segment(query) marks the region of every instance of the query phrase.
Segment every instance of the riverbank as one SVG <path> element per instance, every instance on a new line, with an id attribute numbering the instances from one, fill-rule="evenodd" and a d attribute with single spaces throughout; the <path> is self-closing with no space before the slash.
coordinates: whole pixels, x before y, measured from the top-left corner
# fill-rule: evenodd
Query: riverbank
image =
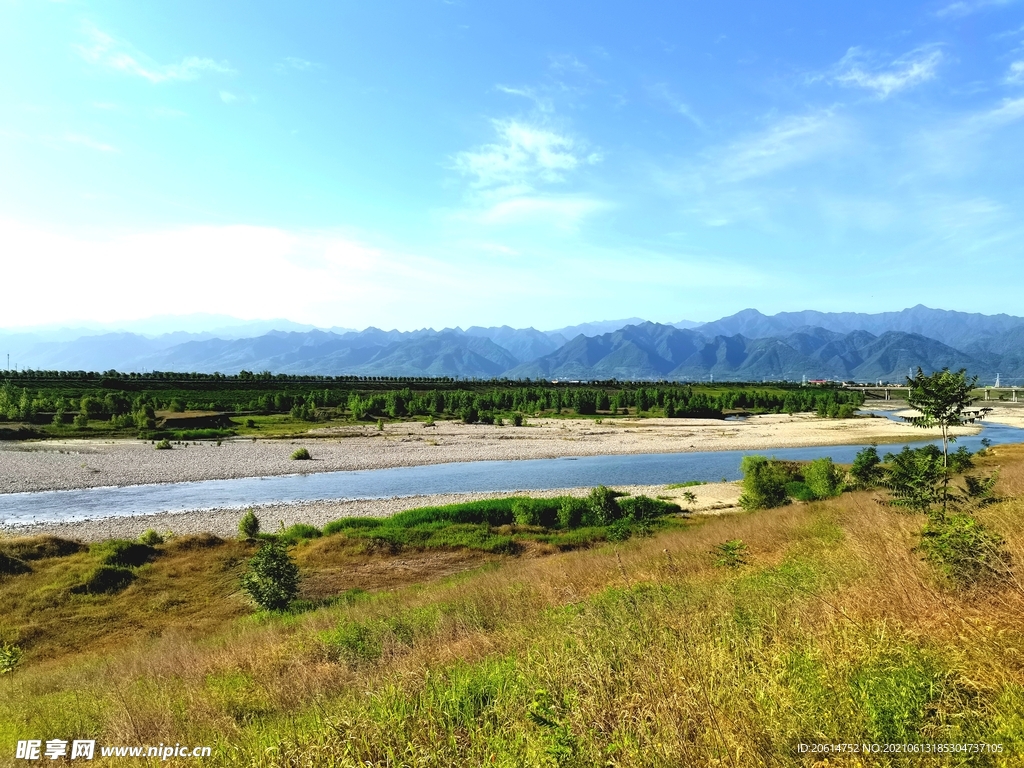
<path id="1" fill-rule="evenodd" d="M 166 534 L 182 535 L 208 533 L 224 537 L 236 537 L 242 510 L 231 508 L 102 518 L 68 522 L 44 523 L 0 529 L 0 535 L 22 536 L 47 534 L 88 542 L 102 541 L 114 538 L 135 538 L 150 529 Z M 585 487 L 506 493 L 436 494 L 364 500 L 321 500 L 289 504 L 253 505 L 262 529 L 271 532 L 300 522 L 320 527 L 341 517 L 387 517 L 408 509 L 427 506 L 437 506 L 489 499 L 523 496 L 546 498 L 565 495 L 583 497 L 592 489 Z M 614 489 L 634 496 L 642 494 L 672 502 L 696 514 L 718 514 L 737 510 L 741 488 L 738 482 L 704 484 L 684 487 L 623 485 Z M 687 493 L 693 493 L 694 501 L 688 500 Z"/>
<path id="2" fill-rule="evenodd" d="M 736 421 L 684 419 L 530 419 L 524 427 L 438 422 L 430 428 L 419 422 L 396 422 L 378 431 L 375 425 L 351 425 L 313 429 L 305 439 L 231 439 L 221 442 L 203 441 L 157 451 L 150 442 L 73 440 L 0 443 L 0 493 L 44 491 L 355 470 L 364 470 L 470 461 L 538 459 L 607 455 L 744 450 L 768 451 L 786 447 L 900 442 L 938 435 L 884 418 L 820 419 L 810 414 L 787 415 L 762 415 Z M 296 462 L 289 457 L 300 446 L 309 449 L 313 460 Z M 956 434 L 976 434 L 979 428 L 965 427 Z"/>

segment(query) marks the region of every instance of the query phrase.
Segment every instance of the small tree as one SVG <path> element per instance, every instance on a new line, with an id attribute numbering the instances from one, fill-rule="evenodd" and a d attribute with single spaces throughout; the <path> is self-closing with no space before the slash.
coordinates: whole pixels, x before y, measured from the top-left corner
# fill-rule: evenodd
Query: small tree
<path id="1" fill-rule="evenodd" d="M 21 663 L 23 656 L 22 650 L 17 646 L 5 642 L 0 644 L 0 675 L 8 674 L 12 674 L 16 668 Z"/>
<path id="2" fill-rule="evenodd" d="M 240 519 L 238 528 L 239 532 L 243 539 L 248 540 L 252 540 L 256 538 L 260 531 L 260 523 L 253 510 L 250 507 Z"/>
<path id="3" fill-rule="evenodd" d="M 242 577 L 241 585 L 253 601 L 262 608 L 268 610 L 281 610 L 287 607 L 297 595 L 300 578 L 297 565 L 282 544 L 274 541 L 265 544 L 249 562 L 249 571 Z"/>
<path id="4" fill-rule="evenodd" d="M 878 484 L 884 478 L 884 471 L 881 465 L 881 460 L 876 447 L 872 445 L 861 450 L 856 455 L 849 474 L 857 484 L 866 488 L 871 488 Z"/>
<path id="5" fill-rule="evenodd" d="M 910 390 L 908 404 L 919 411 L 922 415 L 917 417 L 905 417 L 912 425 L 924 428 L 939 427 L 942 435 L 943 455 L 943 467 L 948 466 L 948 444 L 955 441 L 955 437 L 949 436 L 949 429 L 962 423 L 962 411 L 974 402 L 974 398 L 970 394 L 977 381 L 977 376 L 968 381 L 965 368 L 954 373 L 947 368 L 927 376 L 919 367 L 913 379 L 907 379 Z"/>

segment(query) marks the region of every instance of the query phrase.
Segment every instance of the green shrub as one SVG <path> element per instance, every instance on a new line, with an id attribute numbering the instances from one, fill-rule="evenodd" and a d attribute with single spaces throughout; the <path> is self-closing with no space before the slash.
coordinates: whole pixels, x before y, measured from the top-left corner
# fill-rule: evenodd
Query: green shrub
<path id="1" fill-rule="evenodd" d="M 858 452 L 851 467 L 850 474 L 855 483 L 863 488 L 872 488 L 879 484 L 884 476 L 884 470 L 876 447 L 872 445 L 865 448 Z"/>
<path id="2" fill-rule="evenodd" d="M 254 419 L 250 418 L 247 418 L 244 423 L 246 428 L 252 429 L 256 427 L 256 423 Z"/>
<path id="3" fill-rule="evenodd" d="M 71 591 L 77 594 L 109 594 L 118 592 L 129 586 L 135 580 L 135 574 L 130 568 L 114 565 L 101 565 L 93 570 L 87 577 L 83 583 L 75 587 Z"/>
<path id="4" fill-rule="evenodd" d="M 582 523 L 583 517 L 588 507 L 586 500 L 573 497 L 563 497 L 560 501 L 557 513 L 557 519 L 559 527 L 565 529 L 571 529 L 578 528 Z"/>
<path id="5" fill-rule="evenodd" d="M 277 537 L 283 544 L 290 545 L 296 543 L 301 540 L 320 538 L 323 534 L 317 527 L 308 524 L 298 523 L 281 532 Z"/>
<path id="6" fill-rule="evenodd" d="M 239 522 L 238 529 L 241 537 L 245 540 L 253 540 L 259 535 L 260 529 L 260 524 L 258 519 L 253 510 L 251 508 L 246 510 Z"/>
<path id="7" fill-rule="evenodd" d="M 919 548 L 926 560 L 935 565 L 953 588 L 964 589 L 986 581 L 1004 580 L 1011 574 L 1011 558 L 1002 536 L 986 527 L 972 515 L 965 513 L 954 513 L 941 518 L 931 518 L 921 533 L 922 538 Z"/>
<path id="8" fill-rule="evenodd" d="M 540 525 L 540 514 L 528 500 L 521 499 L 517 499 L 513 502 L 512 509 L 513 520 L 517 526 L 535 526 Z"/>
<path id="9" fill-rule="evenodd" d="M 290 457 L 293 460 L 309 460 L 312 458 L 310 452 L 305 448 L 299 448 L 292 453 Z"/>
<path id="10" fill-rule="evenodd" d="M 161 439 L 155 446 L 155 450 L 171 450 L 172 446 L 170 442 L 166 439 Z"/>
<path id="11" fill-rule="evenodd" d="M 587 510 L 584 515 L 583 525 L 608 525 L 622 517 L 622 510 L 616 500 L 620 493 L 601 485 L 591 490 L 587 498 Z"/>
<path id="12" fill-rule="evenodd" d="M 804 482 L 817 499 L 826 499 L 841 495 L 843 488 L 843 471 L 834 464 L 830 457 L 822 457 L 812 461 L 804 468 Z"/>
<path id="13" fill-rule="evenodd" d="M 164 543 L 164 538 L 158 532 L 153 529 L 147 529 L 139 538 L 139 542 L 145 545 L 152 546 L 158 545 Z"/>
<path id="14" fill-rule="evenodd" d="M 767 509 L 784 505 L 789 501 L 786 491 L 786 485 L 794 480 L 793 472 L 787 463 L 768 459 L 763 456 L 747 456 L 742 459 L 741 468 L 743 475 L 743 492 L 739 500 L 742 507 L 747 510 Z"/>
<path id="15" fill-rule="evenodd" d="M 380 527 L 384 522 L 381 518 L 361 517 L 351 517 L 335 520 L 325 525 L 322 530 L 323 535 L 333 535 L 345 531 L 366 530 Z"/>
<path id="16" fill-rule="evenodd" d="M 817 498 L 812 490 L 803 481 L 791 481 L 785 485 L 787 495 L 790 497 L 800 501 L 813 501 Z"/>
<path id="17" fill-rule="evenodd" d="M 719 567 L 736 568 L 747 564 L 747 545 L 739 539 L 729 540 L 717 545 L 712 552 L 715 557 L 715 565 Z"/>
<path id="18" fill-rule="evenodd" d="M 94 546 L 93 550 L 100 555 L 100 563 L 108 566 L 129 567 L 127 568 L 138 567 L 152 560 L 157 553 L 152 546 L 139 542 L 122 539 L 113 539 Z"/>
<path id="19" fill-rule="evenodd" d="M 956 474 L 962 473 L 974 468 L 973 455 L 966 446 L 962 446 L 948 455 L 948 465 L 951 471 Z"/>
<path id="20" fill-rule="evenodd" d="M 517 412 L 513 414 L 512 419 L 513 426 L 518 427 L 523 426 L 524 422 L 524 416 L 521 412 Z"/>
<path id="21" fill-rule="evenodd" d="M 254 557 L 250 559 L 247 572 L 241 580 L 241 587 L 259 607 L 268 610 L 283 610 L 297 596 L 300 577 L 297 566 L 282 544 L 272 541 L 264 544 Z"/>
<path id="22" fill-rule="evenodd" d="M 630 519 L 639 522 L 649 521 L 670 514 L 677 514 L 683 511 L 678 505 L 657 499 L 653 499 L 644 495 L 617 499 L 617 503 L 624 518 Z"/>
<path id="23" fill-rule="evenodd" d="M 20 647 L 5 642 L 0 644 L 0 675 L 8 674 L 12 674 L 22 661 L 23 656 L 23 652 Z"/>

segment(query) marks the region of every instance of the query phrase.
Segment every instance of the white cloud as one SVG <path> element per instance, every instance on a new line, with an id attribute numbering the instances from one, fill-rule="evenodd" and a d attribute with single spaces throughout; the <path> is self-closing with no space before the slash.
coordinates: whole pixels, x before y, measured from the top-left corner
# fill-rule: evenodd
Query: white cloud
<path id="1" fill-rule="evenodd" d="M 830 71 L 827 75 L 810 78 L 816 80 L 824 79 L 846 87 L 858 87 L 873 91 L 878 97 L 884 99 L 895 93 L 933 79 L 943 58 L 942 51 L 934 46 L 924 46 L 913 50 L 889 63 L 879 63 L 876 55 L 856 47 L 850 48 L 844 56 Z"/>
<path id="2" fill-rule="evenodd" d="M 85 24 L 85 32 L 90 41 L 86 44 L 73 46 L 82 58 L 90 64 L 140 77 L 154 84 L 176 81 L 188 81 L 197 79 L 205 73 L 235 74 L 235 70 L 225 63 L 194 56 L 184 57 L 180 63 L 163 65 L 156 63 L 136 50 L 125 41 L 120 41 L 90 24 Z"/>
<path id="3" fill-rule="evenodd" d="M 1012 63 L 1004 80 L 1005 83 L 1013 85 L 1024 85 L 1024 60 L 1020 60 Z"/>
<path id="4" fill-rule="evenodd" d="M 555 183 L 564 181 L 566 174 L 584 165 L 600 162 L 599 153 L 588 152 L 581 142 L 570 136 L 550 128 L 531 124 L 512 119 L 491 121 L 499 141 L 472 150 L 458 153 L 453 158 L 453 168 L 470 179 L 473 186 L 482 189 L 505 189 L 508 193 L 528 191 L 537 183 Z"/>
<path id="5" fill-rule="evenodd" d="M 948 4 L 936 11 L 935 15 L 941 18 L 961 18 L 978 12 L 990 7 L 997 7 L 1009 5 L 1016 0 L 958 0 Z"/>
<path id="6" fill-rule="evenodd" d="M 648 87 L 648 91 L 651 95 L 667 104 L 672 111 L 684 117 L 692 123 L 698 128 L 705 129 L 705 125 L 693 111 L 689 105 L 677 97 L 665 83 L 659 83 Z"/>
<path id="7" fill-rule="evenodd" d="M 226 104 L 230 104 L 238 100 L 238 97 L 234 94 L 226 90 L 222 90 L 219 92 L 219 96 L 222 102 Z"/>
<path id="8" fill-rule="evenodd" d="M 779 120 L 763 131 L 741 139 L 714 153 L 701 175 L 717 183 L 734 183 L 771 174 L 797 164 L 808 161 L 837 146 L 844 140 L 842 126 L 831 110 L 797 116 L 789 116 Z"/>
<path id="9" fill-rule="evenodd" d="M 499 84 L 495 86 L 496 90 L 509 95 L 517 96 L 531 100 L 539 111 L 545 113 L 550 113 L 554 111 L 554 107 L 553 100 L 549 97 L 539 95 L 535 89 L 526 86 L 518 87 L 512 87 Z"/>
<path id="10" fill-rule="evenodd" d="M 96 140 L 88 136 L 75 133 L 66 133 L 62 138 L 64 142 L 102 152 L 117 152 L 117 148 L 111 145 Z"/>

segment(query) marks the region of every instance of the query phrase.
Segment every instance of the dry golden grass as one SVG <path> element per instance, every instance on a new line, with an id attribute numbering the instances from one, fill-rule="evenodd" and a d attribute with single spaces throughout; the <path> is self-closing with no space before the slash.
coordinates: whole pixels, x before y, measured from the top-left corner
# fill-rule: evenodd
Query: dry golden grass
<path id="1" fill-rule="evenodd" d="M 14 678 L 0 714 L 0 749 L 32 734 L 97 737 L 102 743 L 183 743 L 216 745 L 212 765 L 292 766 L 373 765 L 723 765 L 799 765 L 813 762 L 796 751 L 799 741 L 986 741 L 1004 744 L 1001 756 L 935 758 L 935 764 L 1021 765 L 1024 756 L 1024 592 L 1017 580 L 958 593 L 947 591 L 914 549 L 924 519 L 886 507 L 869 491 L 828 501 L 707 519 L 652 537 L 585 551 L 516 558 L 450 553 L 369 557 L 327 537 L 299 547 L 295 555 L 308 576 L 306 597 L 321 598 L 357 587 L 379 591 L 292 616 L 251 615 L 235 586 L 248 546 L 237 542 L 164 552 L 126 592 L 78 607 L 42 602 L 37 593 L 86 565 L 87 553 L 74 554 L 0 584 L 0 598 L 17 597 L 13 615 L 23 621 L 31 599 L 44 616 L 70 616 L 69 628 L 55 639 L 28 632 L 29 662 Z M 1011 498 L 979 511 L 979 518 L 1004 535 L 1016 563 L 1024 563 L 1023 499 Z M 1001 469 L 999 492 L 1010 497 L 1024 489 L 1024 447 L 1001 447 L 983 461 Z M 749 565 L 734 569 L 714 567 L 712 549 L 734 538 L 747 543 Z M 901 760 L 833 755 L 828 765 L 898 765 Z M 73 648 L 83 615 L 106 622 Z"/>

